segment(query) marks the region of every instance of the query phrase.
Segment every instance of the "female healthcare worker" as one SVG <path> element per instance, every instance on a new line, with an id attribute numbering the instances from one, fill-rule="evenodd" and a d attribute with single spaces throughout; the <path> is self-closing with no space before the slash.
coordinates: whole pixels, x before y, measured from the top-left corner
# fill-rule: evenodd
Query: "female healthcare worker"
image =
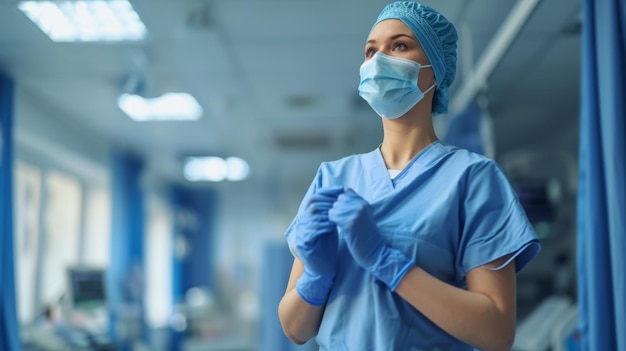
<path id="1" fill-rule="evenodd" d="M 455 76 L 457 34 L 453 25 L 437 11 L 416 2 L 394 2 L 382 9 L 365 45 L 365 59 L 360 69 L 359 93 L 382 118 L 384 133 L 382 145 L 371 152 L 322 163 L 292 223 L 284 234 L 295 257 L 286 293 L 280 303 L 278 312 L 284 332 L 294 343 L 303 343 L 315 336 L 321 350 L 341 351 L 396 350 L 508 350 L 515 335 L 516 307 L 515 274 L 538 253 L 540 246 L 525 213 L 500 168 L 493 160 L 438 141 L 431 116 L 447 112 L 448 89 Z"/>

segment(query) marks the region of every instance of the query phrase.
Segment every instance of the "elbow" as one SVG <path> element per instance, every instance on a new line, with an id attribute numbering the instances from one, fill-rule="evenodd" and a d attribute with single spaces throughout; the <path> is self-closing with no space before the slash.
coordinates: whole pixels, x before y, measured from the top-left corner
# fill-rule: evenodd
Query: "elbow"
<path id="1" fill-rule="evenodd" d="M 305 337 L 292 328 L 289 327 L 289 325 L 281 320 L 281 326 L 284 334 L 289 340 L 295 344 L 300 345 L 305 344 L 308 340 L 310 338 Z"/>
<path id="2" fill-rule="evenodd" d="M 295 334 L 284 328 L 284 325 L 283 327 L 283 331 L 285 335 L 289 340 L 295 344 L 300 345 L 302 345 L 306 343 L 308 341 L 301 338 L 300 338 Z"/>
<path id="3" fill-rule="evenodd" d="M 305 331 L 298 327 L 298 322 L 291 318 L 289 318 L 291 314 L 287 311 L 286 312 L 281 300 L 281 304 L 279 304 L 279 319 L 283 333 L 290 341 L 297 345 L 301 345 L 307 342 L 311 337 Z"/>
<path id="4" fill-rule="evenodd" d="M 475 340 L 476 343 L 475 348 L 485 351 L 510 351 L 514 343 L 516 331 L 516 325 L 514 321 L 504 321 L 500 320 L 497 324 L 491 324 L 491 327 L 486 327 L 487 332 L 480 333 L 480 338 Z"/>
<path id="5" fill-rule="evenodd" d="M 512 341 L 511 343 L 491 344 L 490 346 L 482 348 L 478 348 L 481 350 L 486 351 L 510 351 L 513 345 Z"/>
<path id="6" fill-rule="evenodd" d="M 514 321 L 507 329 L 506 331 L 502 333 L 498 339 L 498 350 L 507 351 L 511 350 L 513 346 L 515 338 L 516 332 L 516 325 Z"/>
<path id="7" fill-rule="evenodd" d="M 510 351 L 513 345 L 514 340 L 514 336 L 511 337 L 507 339 L 504 339 L 500 341 L 499 342 L 494 349 L 494 351 Z"/>
<path id="8" fill-rule="evenodd" d="M 493 336 L 490 340 L 489 345 L 484 345 L 486 346 L 479 349 L 486 351 L 510 351 L 513 345 L 515 336 L 515 330 L 514 330 L 504 332 Z"/>
<path id="9" fill-rule="evenodd" d="M 513 316 L 508 316 L 508 318 L 502 319 L 491 329 L 494 332 L 490 334 L 488 347 L 483 348 L 486 351 L 510 351 L 513 346 L 515 338 L 516 332 L 516 324 L 515 320 Z"/>

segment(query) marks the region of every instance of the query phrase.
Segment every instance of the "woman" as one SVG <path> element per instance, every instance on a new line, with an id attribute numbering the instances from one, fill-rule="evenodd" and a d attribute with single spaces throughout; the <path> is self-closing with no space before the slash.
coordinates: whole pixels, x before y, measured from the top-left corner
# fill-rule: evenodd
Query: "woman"
<path id="1" fill-rule="evenodd" d="M 359 93 L 382 118 L 384 134 L 382 144 L 374 151 L 322 164 L 301 205 L 297 215 L 285 234 L 295 257 L 287 289 L 279 305 L 279 315 L 285 334 L 299 345 L 314 337 L 322 350 L 473 350 L 509 350 L 515 334 L 516 308 L 515 274 L 537 254 L 540 248 L 535 233 L 507 180 L 495 162 L 480 155 L 442 143 L 435 134 L 431 116 L 447 112 L 448 89 L 455 76 L 457 34 L 453 25 L 435 10 L 415 2 L 394 2 L 382 9 L 365 45 L 365 58 L 360 70 Z"/>

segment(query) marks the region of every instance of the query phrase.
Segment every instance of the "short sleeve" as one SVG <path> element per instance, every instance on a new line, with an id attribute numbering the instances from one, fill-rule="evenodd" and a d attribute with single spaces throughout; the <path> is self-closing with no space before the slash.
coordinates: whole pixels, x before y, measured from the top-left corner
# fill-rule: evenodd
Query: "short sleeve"
<path id="1" fill-rule="evenodd" d="M 539 253 L 540 247 L 537 236 L 508 180 L 494 160 L 487 160 L 474 165 L 468 174 L 461 214 L 462 220 L 461 236 L 456 258 L 457 269 L 465 276 L 469 271 L 507 255 L 512 255 L 498 270 L 514 259 L 517 273 Z"/>
<path id="2" fill-rule="evenodd" d="M 290 250 L 294 257 L 297 257 L 295 246 L 295 230 L 297 222 L 301 212 L 303 211 L 306 205 L 306 201 L 321 187 L 322 182 L 321 171 L 321 167 L 319 167 L 315 177 L 309 187 L 299 206 L 298 211 L 296 215 L 289 226 L 286 230 L 284 235 L 287 241 Z"/>

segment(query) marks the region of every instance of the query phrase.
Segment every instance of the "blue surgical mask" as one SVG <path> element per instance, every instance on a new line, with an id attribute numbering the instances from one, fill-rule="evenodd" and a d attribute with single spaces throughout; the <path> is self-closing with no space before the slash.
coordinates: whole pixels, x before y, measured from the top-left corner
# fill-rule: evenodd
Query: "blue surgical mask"
<path id="1" fill-rule="evenodd" d="M 435 84 L 423 92 L 418 88 L 417 81 L 420 68 L 433 67 L 429 65 L 423 65 L 411 60 L 390 56 L 378 52 L 373 57 L 362 64 L 360 68 L 360 83 L 358 88 L 360 96 L 367 101 L 374 111 L 384 118 L 395 119 L 405 114 L 421 100 L 427 92 L 434 88 Z"/>

